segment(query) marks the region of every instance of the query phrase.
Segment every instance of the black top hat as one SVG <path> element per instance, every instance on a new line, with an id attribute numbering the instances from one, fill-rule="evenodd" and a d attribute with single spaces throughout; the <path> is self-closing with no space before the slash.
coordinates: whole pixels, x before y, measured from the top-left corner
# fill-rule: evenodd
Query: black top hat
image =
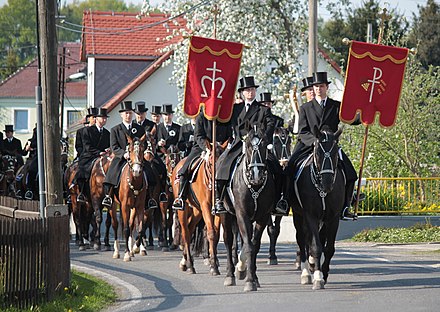
<path id="1" fill-rule="evenodd" d="M 269 92 L 264 92 L 260 94 L 260 102 L 271 102 L 272 104 L 276 101 L 273 101 L 271 98 L 271 93 Z"/>
<path id="2" fill-rule="evenodd" d="M 303 79 L 302 78 L 303 87 L 300 89 L 301 91 L 302 92 L 311 87 L 313 87 L 313 76 L 308 76 L 310 77 L 307 77 Z"/>
<path id="3" fill-rule="evenodd" d="M 94 116 L 99 117 L 104 117 L 108 118 L 109 116 L 107 114 L 107 109 L 103 108 L 98 108 L 97 111 L 96 115 Z"/>
<path id="4" fill-rule="evenodd" d="M 173 114 L 174 112 L 172 108 L 172 104 L 164 104 L 163 103 L 162 108 L 161 114 Z"/>
<path id="5" fill-rule="evenodd" d="M 161 113 L 161 106 L 152 106 L 152 109 L 151 114 L 158 115 L 162 114 Z"/>
<path id="6" fill-rule="evenodd" d="M 146 108 L 146 103 L 143 101 L 139 101 L 135 103 L 135 113 L 138 114 L 143 113 L 148 111 L 148 108 Z"/>
<path id="7" fill-rule="evenodd" d="M 240 86 L 239 85 L 238 91 L 241 91 L 247 88 L 251 88 L 253 87 L 258 88 L 259 86 L 255 84 L 253 75 L 248 77 L 244 77 L 240 78 L 239 82 Z"/>
<path id="8" fill-rule="evenodd" d="M 332 83 L 327 80 L 327 72 L 316 72 L 314 73 L 313 74 L 313 85 L 318 84 L 324 83 L 328 84 Z"/>
<path id="9" fill-rule="evenodd" d="M 132 105 L 132 101 L 124 101 L 120 103 L 121 109 L 120 107 L 119 113 L 127 111 L 133 111 Z"/>
<path id="10" fill-rule="evenodd" d="M 13 125 L 5 125 L 5 129 L 2 131 L 7 132 L 14 132 Z"/>
<path id="11" fill-rule="evenodd" d="M 98 109 L 94 107 L 90 107 L 89 109 L 88 107 L 86 118 L 90 117 L 91 116 L 96 116 L 96 115 L 98 111 Z"/>

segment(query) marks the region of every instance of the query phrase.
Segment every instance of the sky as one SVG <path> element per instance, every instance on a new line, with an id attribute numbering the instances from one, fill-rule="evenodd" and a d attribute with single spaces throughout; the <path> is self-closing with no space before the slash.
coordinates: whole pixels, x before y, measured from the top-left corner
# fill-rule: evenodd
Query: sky
<path id="1" fill-rule="evenodd" d="M 418 13 L 417 5 L 425 6 L 428 0 L 379 0 L 383 4 L 388 3 L 390 8 L 396 8 L 399 12 L 405 16 L 411 21 L 412 13 Z M 328 12 L 324 9 L 324 5 L 318 8 L 318 15 L 327 20 L 330 16 Z M 364 0 L 351 0 L 355 8 L 360 6 Z M 124 0 L 128 3 L 139 4 L 143 2 L 143 0 Z M 166 0 L 150 0 L 150 4 L 155 5 L 163 2 Z M 3 6 L 9 0 L 0 0 L 0 6 Z M 197 0 L 193 2 L 198 4 L 201 0 Z M 68 1 L 68 2 L 73 0 L 60 0 L 63 2 Z M 324 0 L 320 2 L 327 2 Z"/>

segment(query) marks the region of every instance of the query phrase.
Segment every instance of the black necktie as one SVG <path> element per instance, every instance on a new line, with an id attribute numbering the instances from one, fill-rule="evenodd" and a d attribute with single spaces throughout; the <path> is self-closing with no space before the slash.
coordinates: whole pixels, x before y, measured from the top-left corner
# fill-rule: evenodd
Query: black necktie
<path id="1" fill-rule="evenodd" d="M 168 132 L 171 130 L 171 126 L 170 125 L 166 125 L 166 128 Z"/>
<path id="2" fill-rule="evenodd" d="M 320 105 L 323 110 L 325 106 L 325 100 L 321 100 Z"/>
<path id="3" fill-rule="evenodd" d="M 246 111 L 247 113 L 249 109 L 251 104 L 250 103 L 246 103 Z"/>

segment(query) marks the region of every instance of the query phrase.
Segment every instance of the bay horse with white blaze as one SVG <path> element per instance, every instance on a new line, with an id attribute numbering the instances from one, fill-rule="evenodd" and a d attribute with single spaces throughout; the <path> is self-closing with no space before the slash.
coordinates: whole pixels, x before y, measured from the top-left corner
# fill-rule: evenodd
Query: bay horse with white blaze
<path id="1" fill-rule="evenodd" d="M 338 139 L 342 132 L 341 128 L 334 134 L 328 127 L 321 130 L 315 127 L 313 131 L 316 138 L 313 147 L 313 152 L 304 162 L 300 163 L 293 186 L 294 190 L 293 195 L 289 198 L 289 202 L 294 209 L 294 218 L 298 219 L 296 230 L 305 240 L 299 241 L 301 256 L 301 284 L 308 284 L 312 282 L 310 273 L 313 273 L 313 289 L 323 289 L 328 277 L 330 261 L 335 251 L 335 242 L 341 211 L 344 207 L 345 193 L 345 177 L 343 171 L 338 165 L 339 152 Z M 325 260 L 321 263 L 322 254 Z M 308 269 L 306 263 L 308 255 Z"/>
<path id="2" fill-rule="evenodd" d="M 113 258 L 119 258 L 118 222 L 117 215 L 116 204 L 120 204 L 120 208 L 122 223 L 122 231 L 124 235 L 126 247 L 123 261 L 130 261 L 134 254 L 133 249 L 134 243 L 133 234 L 136 224 L 139 235 L 139 239 L 143 239 L 142 235 L 145 233 L 144 228 L 144 213 L 148 188 L 146 176 L 143 169 L 144 155 L 145 148 L 144 143 L 147 135 L 146 134 L 140 138 L 127 136 L 127 151 L 129 155 L 128 161 L 123 168 L 121 173 L 118 191 L 114 193 L 114 198 L 111 210 L 110 210 L 115 239 L 114 244 L 114 251 Z M 145 248 L 141 243 L 141 249 Z"/>
<path id="3" fill-rule="evenodd" d="M 224 229 L 224 240 L 227 252 L 227 274 L 224 283 L 225 286 L 232 286 L 236 284 L 234 272 L 233 251 L 232 252 L 234 238 L 233 231 L 234 222 L 236 221 L 243 241 L 243 248 L 239 257 L 241 261 L 237 265 L 240 280 L 244 278 L 244 272 L 246 276 L 244 291 L 256 291 L 259 286 L 259 282 L 256 273 L 256 258 L 260 248 L 262 234 L 267 224 L 272 210 L 274 206 L 275 190 L 275 186 L 273 175 L 268 171 L 267 158 L 269 139 L 265 136 L 264 127 L 260 127 L 254 126 L 248 133 L 243 143 L 243 155 L 232 176 L 231 187 L 225 197 L 225 202 L 230 213 L 222 215 L 222 222 Z"/>

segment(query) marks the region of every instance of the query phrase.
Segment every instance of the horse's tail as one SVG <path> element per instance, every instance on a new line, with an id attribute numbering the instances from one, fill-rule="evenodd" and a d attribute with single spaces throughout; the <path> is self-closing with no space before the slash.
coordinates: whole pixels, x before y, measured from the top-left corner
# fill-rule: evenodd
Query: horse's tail
<path id="1" fill-rule="evenodd" d="M 159 233 L 159 229 L 161 224 L 161 213 L 160 209 L 155 209 L 154 214 L 153 212 L 152 228 L 155 233 Z"/>

